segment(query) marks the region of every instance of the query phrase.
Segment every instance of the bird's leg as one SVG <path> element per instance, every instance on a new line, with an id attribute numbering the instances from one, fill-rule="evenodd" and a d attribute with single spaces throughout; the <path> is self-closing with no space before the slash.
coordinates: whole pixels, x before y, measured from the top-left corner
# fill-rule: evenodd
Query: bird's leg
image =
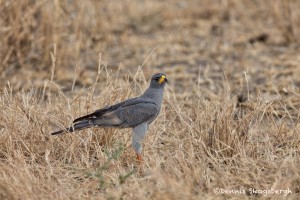
<path id="1" fill-rule="evenodd" d="M 135 154 L 137 155 L 137 160 L 139 163 L 140 164 L 144 163 L 143 162 L 143 161 L 142 157 L 140 153 Z"/>
<path id="2" fill-rule="evenodd" d="M 137 156 L 137 160 L 141 165 L 143 161 L 141 155 L 142 149 L 142 144 L 145 136 L 147 132 L 148 125 L 147 123 L 143 123 L 133 128 L 132 143 L 132 145 L 135 150 Z"/>

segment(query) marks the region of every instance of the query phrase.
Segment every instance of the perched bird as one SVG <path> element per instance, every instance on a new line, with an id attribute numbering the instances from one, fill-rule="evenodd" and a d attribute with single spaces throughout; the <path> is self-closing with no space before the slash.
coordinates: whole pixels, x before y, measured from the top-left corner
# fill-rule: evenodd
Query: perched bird
<path id="1" fill-rule="evenodd" d="M 135 98 L 129 99 L 114 105 L 100 109 L 88 115 L 75 119 L 72 126 L 68 128 L 51 133 L 51 135 L 55 135 L 67 132 L 72 132 L 83 129 L 93 127 L 105 127 L 128 128 L 133 128 L 132 145 L 136 153 L 138 162 L 142 162 L 141 152 L 142 150 L 142 143 L 145 136 L 147 132 L 149 124 L 154 121 L 157 117 L 160 111 L 163 98 L 163 94 L 165 85 L 168 81 L 165 74 L 159 73 L 152 76 L 150 85 L 148 89 L 140 96 Z"/>

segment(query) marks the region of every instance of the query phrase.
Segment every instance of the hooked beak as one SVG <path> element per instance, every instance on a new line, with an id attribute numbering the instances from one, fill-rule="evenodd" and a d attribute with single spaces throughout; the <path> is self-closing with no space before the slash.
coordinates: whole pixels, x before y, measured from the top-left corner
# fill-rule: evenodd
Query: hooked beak
<path id="1" fill-rule="evenodd" d="M 159 80 L 159 84 L 162 84 L 164 82 L 168 82 L 168 81 L 165 75 L 162 75 Z"/>

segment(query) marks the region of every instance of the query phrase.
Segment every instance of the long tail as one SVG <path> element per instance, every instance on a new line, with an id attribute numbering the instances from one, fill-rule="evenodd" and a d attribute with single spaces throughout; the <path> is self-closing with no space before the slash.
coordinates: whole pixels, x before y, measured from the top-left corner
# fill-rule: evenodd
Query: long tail
<path id="1" fill-rule="evenodd" d="M 90 121 L 85 120 L 87 121 L 82 121 L 74 124 L 74 126 L 64 129 L 57 131 L 51 133 L 51 135 L 56 135 L 64 133 L 68 133 L 67 132 L 69 133 L 79 130 L 92 127 L 95 125 Z"/>

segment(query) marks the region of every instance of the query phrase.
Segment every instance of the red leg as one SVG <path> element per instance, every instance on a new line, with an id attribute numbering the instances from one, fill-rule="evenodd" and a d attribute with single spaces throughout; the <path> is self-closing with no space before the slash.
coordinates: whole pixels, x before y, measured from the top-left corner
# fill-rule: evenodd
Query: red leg
<path id="1" fill-rule="evenodd" d="M 137 154 L 137 161 L 138 161 L 140 165 L 141 163 L 142 165 L 143 161 L 141 154 Z"/>

